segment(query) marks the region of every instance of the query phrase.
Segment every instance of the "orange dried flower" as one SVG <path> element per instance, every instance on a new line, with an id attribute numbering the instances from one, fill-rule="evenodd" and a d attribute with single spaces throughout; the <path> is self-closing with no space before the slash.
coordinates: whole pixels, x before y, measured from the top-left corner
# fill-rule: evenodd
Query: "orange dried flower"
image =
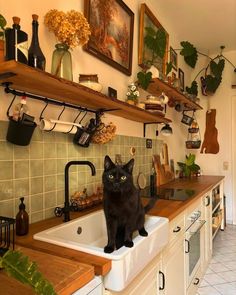
<path id="1" fill-rule="evenodd" d="M 53 32 L 58 41 L 67 45 L 71 48 L 77 47 L 77 46 L 86 44 L 88 41 L 91 34 L 90 27 L 86 19 L 83 14 L 74 10 L 71 10 L 66 13 L 59 11 L 55 9 L 52 9 L 45 15 L 44 20 L 45 25 L 48 27 L 49 31 Z"/>

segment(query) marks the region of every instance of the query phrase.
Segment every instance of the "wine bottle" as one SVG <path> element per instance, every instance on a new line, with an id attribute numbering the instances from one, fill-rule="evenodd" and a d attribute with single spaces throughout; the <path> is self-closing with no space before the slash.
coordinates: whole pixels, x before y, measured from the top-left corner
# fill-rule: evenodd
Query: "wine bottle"
<path id="1" fill-rule="evenodd" d="M 15 16 L 13 18 L 13 24 L 12 28 L 7 28 L 5 31 L 5 37 L 6 43 L 5 41 L 6 46 L 5 57 L 6 60 L 11 60 L 13 59 L 22 63 L 28 64 L 28 35 L 24 31 L 20 30 L 20 18 Z"/>
<path id="2" fill-rule="evenodd" d="M 32 39 L 28 54 L 28 65 L 32 67 L 38 68 L 42 70 L 45 70 L 45 66 L 46 62 L 45 57 L 41 49 L 39 44 L 38 33 L 38 25 L 39 27 L 38 20 L 38 15 L 34 14 L 32 16 L 33 21 L 32 22 Z"/>

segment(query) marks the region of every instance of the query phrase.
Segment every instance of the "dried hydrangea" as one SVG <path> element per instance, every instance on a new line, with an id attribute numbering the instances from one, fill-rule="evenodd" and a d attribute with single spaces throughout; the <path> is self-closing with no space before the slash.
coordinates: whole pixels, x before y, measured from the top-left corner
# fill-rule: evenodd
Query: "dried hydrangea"
<path id="1" fill-rule="evenodd" d="M 77 47 L 77 46 L 86 44 L 88 41 L 91 34 L 89 25 L 86 19 L 83 14 L 74 10 L 71 10 L 66 13 L 59 11 L 55 9 L 52 9 L 45 15 L 44 22 L 50 31 L 54 33 L 56 37 L 59 42 L 67 45 L 71 48 Z"/>

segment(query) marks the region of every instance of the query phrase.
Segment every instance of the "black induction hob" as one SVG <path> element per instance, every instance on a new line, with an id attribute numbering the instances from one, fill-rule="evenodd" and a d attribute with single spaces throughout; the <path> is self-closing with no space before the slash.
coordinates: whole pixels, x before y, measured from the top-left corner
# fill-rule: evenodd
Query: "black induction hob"
<path id="1" fill-rule="evenodd" d="M 153 191 L 152 192 L 149 186 L 140 191 L 140 196 L 145 198 L 156 197 L 159 199 L 173 200 L 180 201 L 184 201 L 192 197 L 195 193 L 195 191 L 193 190 L 188 189 L 184 189 L 164 188 L 157 188 Z"/>

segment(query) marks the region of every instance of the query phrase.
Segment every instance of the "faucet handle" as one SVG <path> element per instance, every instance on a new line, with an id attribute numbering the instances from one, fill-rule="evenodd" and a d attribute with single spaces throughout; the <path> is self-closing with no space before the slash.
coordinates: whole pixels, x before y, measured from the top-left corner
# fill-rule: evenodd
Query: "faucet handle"
<path id="1" fill-rule="evenodd" d="M 63 211 L 63 208 L 59 207 L 57 207 L 54 209 L 54 213 L 56 217 L 61 217 L 63 213 L 64 209 Z"/>

